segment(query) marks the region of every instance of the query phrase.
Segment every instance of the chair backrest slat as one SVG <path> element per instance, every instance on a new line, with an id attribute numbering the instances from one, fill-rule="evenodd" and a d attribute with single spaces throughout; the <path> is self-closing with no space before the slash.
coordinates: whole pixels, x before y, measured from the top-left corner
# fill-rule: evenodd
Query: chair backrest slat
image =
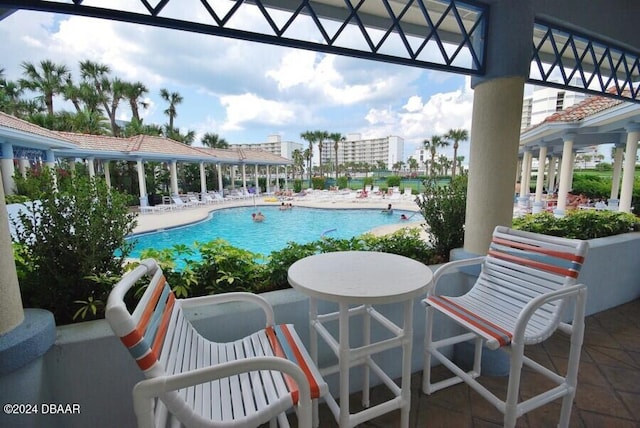
<path id="1" fill-rule="evenodd" d="M 493 257 L 512 262 L 521 265 L 528 266 L 559 275 L 568 277 L 577 278 L 584 259 L 583 257 L 569 252 L 560 252 L 515 241 L 503 239 L 495 237 L 492 242 L 488 254 Z"/>
<path id="2" fill-rule="evenodd" d="M 514 307 L 522 309 L 530 300 L 538 296 L 576 283 L 588 245 L 583 241 L 555 237 L 514 230 L 499 226 L 494 232 L 491 244 L 478 282 L 489 300 L 517 303 Z M 543 304 L 533 316 L 531 327 L 540 321 L 540 327 L 550 329 L 558 322 L 566 300 L 560 300 Z"/>

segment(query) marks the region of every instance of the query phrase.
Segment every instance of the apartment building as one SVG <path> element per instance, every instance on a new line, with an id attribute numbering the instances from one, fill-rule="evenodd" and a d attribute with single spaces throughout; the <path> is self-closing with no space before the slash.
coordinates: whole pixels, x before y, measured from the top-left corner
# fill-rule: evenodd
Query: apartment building
<path id="1" fill-rule="evenodd" d="M 234 147 L 257 149 L 261 149 L 288 159 L 293 159 L 292 153 L 296 150 L 304 151 L 305 147 L 302 143 L 298 143 L 290 141 L 282 141 L 280 135 L 269 135 L 266 142 L 260 143 L 233 144 Z"/>
<path id="2" fill-rule="evenodd" d="M 377 165 L 379 160 L 384 162 L 388 170 L 391 170 L 394 164 L 399 161 L 404 161 L 404 139 L 397 136 L 390 136 L 381 138 L 363 139 L 360 134 L 354 133 L 346 135 L 345 140 L 339 143 L 338 156 L 338 164 L 342 164 L 351 162 L 360 163 L 365 162 L 371 165 Z M 323 145 L 322 159 L 323 163 L 335 163 L 335 152 L 332 141 Z M 314 164 L 317 164 L 316 160 L 318 155 L 317 146 L 314 150 Z"/>

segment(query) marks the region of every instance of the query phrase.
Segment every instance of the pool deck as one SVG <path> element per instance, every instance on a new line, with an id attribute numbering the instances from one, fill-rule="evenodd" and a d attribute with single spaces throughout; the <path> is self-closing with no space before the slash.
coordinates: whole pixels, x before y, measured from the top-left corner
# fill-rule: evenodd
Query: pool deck
<path id="1" fill-rule="evenodd" d="M 200 221 L 207 218 L 210 212 L 231 207 L 250 207 L 254 205 L 254 199 L 237 199 L 200 207 L 195 207 L 171 210 L 164 212 L 140 214 L 137 218 L 138 223 L 133 233 L 142 233 L 179 226 Z M 376 198 L 369 200 L 344 200 L 307 195 L 303 197 L 299 197 L 284 202 L 291 202 L 294 208 L 299 207 L 334 209 L 385 209 L 390 202 L 394 209 L 413 211 L 418 211 L 418 206 L 413 200 L 405 199 L 390 199 Z M 408 222 L 396 225 L 381 226 L 370 232 L 378 235 L 384 235 L 406 227 L 421 227 L 421 222 L 408 221 Z M 280 205 L 281 201 L 271 201 L 269 197 L 257 197 L 255 202 L 257 207 L 270 206 L 276 207 Z"/>

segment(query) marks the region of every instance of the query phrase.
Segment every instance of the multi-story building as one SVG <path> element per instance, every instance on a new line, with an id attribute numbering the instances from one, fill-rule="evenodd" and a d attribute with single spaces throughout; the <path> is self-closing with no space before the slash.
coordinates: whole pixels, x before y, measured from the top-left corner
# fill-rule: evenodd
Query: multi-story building
<path id="1" fill-rule="evenodd" d="M 292 153 L 296 150 L 304 151 L 304 144 L 288 141 L 282 141 L 280 135 L 268 135 L 267 142 L 261 143 L 232 144 L 235 147 L 257 149 L 261 149 L 288 159 L 293 159 Z"/>
<path id="2" fill-rule="evenodd" d="M 532 95 L 525 97 L 523 101 L 523 108 L 521 129 L 525 129 L 529 127 L 540 123 L 549 116 L 557 112 L 579 103 L 588 96 L 583 93 L 573 92 L 554 88 L 540 87 L 535 87 Z"/>
<path id="3" fill-rule="evenodd" d="M 404 139 L 397 136 L 390 136 L 381 138 L 367 139 L 362 139 L 360 134 L 353 133 L 347 135 L 344 141 L 339 143 L 338 156 L 338 164 L 342 164 L 351 162 L 360 163 L 366 162 L 371 165 L 377 165 L 378 161 L 384 162 L 388 170 L 391 170 L 394 164 L 400 161 L 404 161 Z M 335 163 L 335 151 L 333 146 L 333 142 L 323 143 L 323 149 L 322 158 L 323 164 L 328 163 Z M 314 150 L 314 164 L 316 164 L 317 154 L 317 146 Z"/>

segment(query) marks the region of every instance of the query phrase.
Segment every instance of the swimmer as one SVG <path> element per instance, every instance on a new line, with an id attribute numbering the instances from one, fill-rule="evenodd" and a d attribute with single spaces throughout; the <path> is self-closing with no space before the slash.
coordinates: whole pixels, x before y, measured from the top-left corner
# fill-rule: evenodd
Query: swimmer
<path id="1" fill-rule="evenodd" d="M 256 222 L 261 222 L 265 220 L 265 216 L 259 211 L 257 214 L 255 213 L 252 214 L 253 221 Z"/>
<path id="2" fill-rule="evenodd" d="M 401 214 L 400 217 L 401 220 L 408 220 L 408 218 L 405 214 Z"/>
<path id="3" fill-rule="evenodd" d="M 381 213 L 391 215 L 393 213 L 392 204 L 388 204 L 387 208 L 382 210 L 381 209 Z"/>

